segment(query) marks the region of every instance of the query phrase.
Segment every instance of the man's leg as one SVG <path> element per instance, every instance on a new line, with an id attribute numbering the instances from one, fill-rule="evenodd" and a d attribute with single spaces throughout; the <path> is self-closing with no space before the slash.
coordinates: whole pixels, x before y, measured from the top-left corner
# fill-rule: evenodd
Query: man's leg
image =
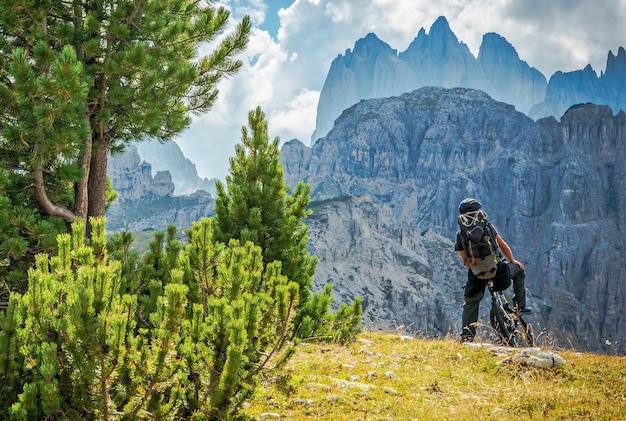
<path id="1" fill-rule="evenodd" d="M 494 291 L 503 291 L 509 288 L 511 284 L 511 278 L 509 272 L 508 265 L 501 261 L 498 262 L 497 271 L 495 275 L 492 280 L 493 286 Z"/>
<path id="2" fill-rule="evenodd" d="M 513 282 L 513 288 L 514 294 L 513 301 L 514 305 L 520 309 L 524 309 L 526 306 L 525 283 L 525 271 L 515 264 L 511 263 L 507 264 L 510 276 Z"/>
<path id="3" fill-rule="evenodd" d="M 465 300 L 463 305 L 462 322 L 463 329 L 461 335 L 461 340 L 472 342 L 476 333 L 476 324 L 478 320 L 479 310 L 479 306 L 484 294 L 484 283 L 472 282 L 468 281 L 465 288 Z"/>

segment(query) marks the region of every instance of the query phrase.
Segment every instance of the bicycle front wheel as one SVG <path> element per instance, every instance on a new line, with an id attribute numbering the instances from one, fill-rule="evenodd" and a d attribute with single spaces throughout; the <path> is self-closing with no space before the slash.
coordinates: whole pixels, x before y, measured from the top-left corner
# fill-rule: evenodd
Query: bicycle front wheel
<path id="1" fill-rule="evenodd" d="M 494 306 L 490 312 L 490 319 L 491 325 L 495 332 L 498 338 L 498 342 L 502 345 L 507 346 L 515 346 L 515 331 L 511 325 L 510 321 L 508 317 L 500 307 Z"/>
<path id="2" fill-rule="evenodd" d="M 534 338 L 533 334 L 532 325 L 525 322 L 521 316 L 517 321 L 514 334 L 515 342 L 515 346 L 522 347 L 534 347 Z"/>
<path id="3" fill-rule="evenodd" d="M 517 316 L 513 318 L 509 315 L 503 312 L 501 308 L 496 307 L 491 309 L 490 314 L 490 322 L 498 337 L 498 342 L 503 345 L 514 347 L 534 347 L 534 338 L 532 325 L 525 322 L 521 316 Z"/>

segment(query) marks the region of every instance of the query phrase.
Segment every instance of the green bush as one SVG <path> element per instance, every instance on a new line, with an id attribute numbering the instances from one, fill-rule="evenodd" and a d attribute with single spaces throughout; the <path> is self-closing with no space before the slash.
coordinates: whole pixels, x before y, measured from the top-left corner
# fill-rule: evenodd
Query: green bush
<path id="1" fill-rule="evenodd" d="M 137 288 L 132 292 L 122 276 L 122 261 L 109 258 L 103 219 L 92 219 L 93 231 L 90 246 L 84 240 L 84 221 L 74 223 L 72 235 L 58 235 L 58 256 L 38 255 L 36 267 L 30 270 L 28 291 L 24 295 L 12 294 L 7 312 L 0 316 L 0 404 L 0 418 L 5 419 L 168 419 L 221 419 L 235 416 L 256 385 L 257 376 L 270 360 L 283 351 L 298 295 L 298 286 L 283 276 L 278 262 L 264 266 L 259 246 L 231 241 L 226 247 L 212 241 L 212 221 L 207 219 L 194 224 L 189 235 L 190 242 L 181 252 L 175 266 L 159 280 L 153 278 L 151 288 Z M 136 286 L 144 282 L 139 276 Z"/>

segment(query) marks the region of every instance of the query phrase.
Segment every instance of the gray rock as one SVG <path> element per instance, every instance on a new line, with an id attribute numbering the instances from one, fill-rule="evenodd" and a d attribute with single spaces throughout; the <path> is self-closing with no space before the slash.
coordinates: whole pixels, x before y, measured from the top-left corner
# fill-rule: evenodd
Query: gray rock
<path id="1" fill-rule="evenodd" d="M 542 368 L 551 368 L 562 367 L 566 365 L 566 361 L 563 357 L 552 351 L 542 351 L 539 347 L 523 348 L 516 348 L 496 346 L 488 343 L 465 343 L 464 345 L 471 348 L 486 348 L 496 355 L 504 358 L 498 364 L 514 364 L 541 369 Z"/>
<path id="2" fill-rule="evenodd" d="M 587 65 L 584 69 L 570 72 L 556 72 L 550 79 L 546 92 L 545 99 L 535 105 L 529 110 L 528 114 L 535 119 L 550 116 L 558 117 L 565 113 L 570 106 L 581 103 L 607 104 L 616 114 L 620 109 L 626 108 L 626 51 L 620 46 L 616 57 L 610 50 L 607 59 L 606 71 L 598 76 L 591 66 Z"/>
<path id="3" fill-rule="evenodd" d="M 136 199 L 148 197 L 158 197 L 172 195 L 175 188 L 169 173 L 161 171 L 157 173 L 155 177 L 152 176 L 152 167 L 146 160 L 142 161 L 135 146 L 129 146 L 126 152 L 122 154 L 112 156 L 109 160 L 107 173 L 120 197 L 127 199 Z"/>
<path id="4" fill-rule="evenodd" d="M 198 176 L 196 167 L 194 163 L 185 157 L 176 142 L 172 141 L 161 143 L 157 141 L 144 141 L 136 145 L 138 152 L 142 159 L 148 162 L 152 165 L 153 170 L 160 171 L 167 171 L 170 173 L 175 186 L 175 190 L 174 194 L 179 196 L 191 194 L 199 190 L 203 190 L 214 196 L 216 196 L 215 179 L 202 178 Z"/>

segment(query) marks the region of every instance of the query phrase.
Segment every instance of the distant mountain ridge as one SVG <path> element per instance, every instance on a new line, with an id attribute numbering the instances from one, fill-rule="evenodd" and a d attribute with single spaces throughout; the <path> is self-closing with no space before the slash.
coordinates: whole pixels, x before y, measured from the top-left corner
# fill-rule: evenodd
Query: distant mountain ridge
<path id="1" fill-rule="evenodd" d="M 195 164 L 185 156 L 176 142 L 172 141 L 162 143 L 155 141 L 145 141 L 136 144 L 137 151 L 143 160 L 151 164 L 154 171 L 167 171 L 171 173 L 172 179 L 175 186 L 174 194 L 179 195 L 184 195 L 193 193 L 198 190 L 203 190 L 214 196 L 216 195 L 215 179 L 202 178 L 198 176 L 197 170 Z"/>
<path id="2" fill-rule="evenodd" d="M 107 173 L 119 197 L 107 208 L 107 232 L 111 234 L 124 230 L 132 232 L 161 230 L 165 231 L 170 223 L 182 229 L 190 226 L 194 222 L 213 213 L 214 200 L 210 193 L 203 188 L 214 186 L 205 179 L 201 180 L 198 176 L 192 163 L 187 160 L 174 142 L 168 144 L 156 144 L 156 151 L 167 151 L 168 155 L 161 162 L 179 163 L 172 168 L 178 180 L 174 180 L 169 170 L 158 170 L 152 176 L 152 165 L 140 156 L 137 146 L 131 145 L 122 153 L 109 158 Z M 177 185 L 182 187 L 193 185 L 197 188 L 190 194 L 176 194 Z"/>
<path id="3" fill-rule="evenodd" d="M 606 71 L 598 77 L 590 65 L 581 71 L 563 73 L 558 71 L 546 83 L 546 77 L 538 70 L 520 59 L 513 46 L 500 35 L 493 33 L 484 34 L 477 58 L 473 56 L 466 44 L 460 41 L 451 30 L 446 18 L 441 16 L 432 24 L 429 35 L 422 27 L 406 50 L 399 53 L 372 33 L 357 41 L 352 51 L 348 50 L 333 60 L 321 92 L 317 108 L 316 127 L 311 139 L 313 143 L 327 134 L 342 111 L 363 99 L 390 97 L 414 90 L 424 86 L 463 87 L 483 90 L 496 100 L 515 105 L 517 109 L 535 119 L 550 116 L 558 118 L 573 104 L 589 102 L 609 105 L 615 114 L 626 105 L 626 51 L 620 47 L 616 56 L 609 52 Z"/>

